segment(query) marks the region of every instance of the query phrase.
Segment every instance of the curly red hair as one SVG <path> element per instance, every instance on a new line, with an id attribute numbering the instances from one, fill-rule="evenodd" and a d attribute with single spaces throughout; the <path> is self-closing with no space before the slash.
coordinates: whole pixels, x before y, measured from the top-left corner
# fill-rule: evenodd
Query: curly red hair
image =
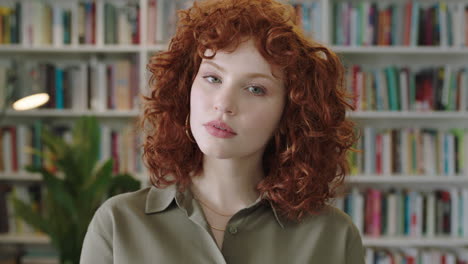
<path id="1" fill-rule="evenodd" d="M 258 191 L 272 201 L 276 209 L 287 219 L 300 221 L 303 215 L 317 213 L 324 207 L 328 200 L 336 196 L 336 188 L 343 184 L 345 175 L 349 172 L 347 154 L 357 139 L 354 129 L 354 123 L 346 118 L 346 109 L 353 109 L 344 87 L 344 67 L 336 54 L 326 47 L 306 37 L 295 23 L 294 11 L 291 6 L 268 0 L 210 0 L 196 3 L 190 9 L 178 11 L 179 20 L 176 32 L 170 42 L 168 50 L 152 56 L 147 67 L 152 74 L 149 81 L 150 95 L 144 97 L 144 112 L 141 118 L 141 125 L 145 132 L 143 159 L 150 172 L 150 179 L 153 185 L 161 188 L 176 183 L 182 190 L 191 184 L 191 173 L 197 174 L 202 171 L 202 154 L 196 143 L 190 140 L 185 131 L 190 101 L 190 90 L 202 59 L 211 59 L 220 50 L 237 47 L 240 42 L 247 37 L 253 38 L 260 53 L 270 64 L 279 66 L 283 71 L 287 97 L 283 115 L 278 129 L 268 144 L 263 157 L 263 165 L 266 175 L 257 186 Z M 207 49 L 214 50 L 212 57 L 204 56 Z"/>

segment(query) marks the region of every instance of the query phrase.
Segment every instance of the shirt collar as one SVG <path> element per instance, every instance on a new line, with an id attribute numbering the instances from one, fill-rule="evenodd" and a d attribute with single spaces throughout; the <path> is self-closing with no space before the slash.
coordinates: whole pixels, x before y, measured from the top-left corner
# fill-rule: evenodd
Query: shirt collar
<path id="1" fill-rule="evenodd" d="M 151 186 L 146 198 L 145 213 L 149 214 L 161 212 L 168 208 L 171 203 L 176 199 L 176 197 L 184 196 L 184 194 L 178 191 L 175 184 L 170 185 L 164 188 L 156 188 L 155 186 Z M 281 218 L 270 200 L 268 200 L 270 207 L 272 210 L 276 220 L 281 227 L 284 228 L 284 220 L 281 220 Z M 266 195 L 261 196 L 254 204 L 260 203 L 262 199 L 266 199 Z M 187 189 L 186 194 L 187 197 L 193 197 L 187 194 L 191 190 Z"/>

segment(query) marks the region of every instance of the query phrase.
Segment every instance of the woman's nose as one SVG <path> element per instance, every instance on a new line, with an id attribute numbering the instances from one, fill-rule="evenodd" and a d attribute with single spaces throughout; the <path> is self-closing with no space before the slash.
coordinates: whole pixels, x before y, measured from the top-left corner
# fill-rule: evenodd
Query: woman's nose
<path id="1" fill-rule="evenodd" d="M 214 109 L 221 112 L 225 114 L 233 115 L 237 113 L 237 105 L 236 101 L 237 101 L 234 89 L 230 89 L 229 87 L 223 87 L 219 92 L 219 93 L 214 104 Z"/>

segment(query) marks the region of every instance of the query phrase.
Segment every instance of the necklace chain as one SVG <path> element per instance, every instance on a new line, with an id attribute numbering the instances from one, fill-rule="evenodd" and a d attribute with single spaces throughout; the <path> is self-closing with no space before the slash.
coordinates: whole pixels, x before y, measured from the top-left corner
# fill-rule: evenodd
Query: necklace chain
<path id="1" fill-rule="evenodd" d="M 200 199 L 194 195 L 193 195 L 195 200 L 199 202 L 203 205 L 208 209 L 217 214 L 221 216 L 228 217 L 230 217 L 234 215 L 232 214 L 224 214 L 220 213 L 216 210 L 207 205 L 207 204 Z M 211 228 L 215 230 L 222 231 L 224 232 L 226 230 L 221 228 L 212 226 L 208 221 L 207 222 L 210 227 Z"/>
<path id="2" fill-rule="evenodd" d="M 207 205 L 207 204 L 200 199 L 194 195 L 194 199 L 201 203 L 203 205 L 210 210 L 217 214 L 221 216 L 228 217 L 230 217 L 234 215 L 235 214 L 224 214 L 220 213 L 216 210 Z"/>
<path id="3" fill-rule="evenodd" d="M 224 233 L 225 229 L 223 229 L 215 227 L 208 223 L 208 224 L 211 228 L 215 230 L 222 231 L 223 231 Z"/>

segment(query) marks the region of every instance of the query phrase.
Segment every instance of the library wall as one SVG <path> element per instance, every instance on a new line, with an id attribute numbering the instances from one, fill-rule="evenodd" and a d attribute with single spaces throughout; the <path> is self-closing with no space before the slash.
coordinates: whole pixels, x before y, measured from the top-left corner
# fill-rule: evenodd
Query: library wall
<path id="1" fill-rule="evenodd" d="M 345 88 L 357 97 L 349 102 L 356 108 L 347 115 L 357 123 L 361 136 L 355 147 L 362 152 L 351 152 L 348 157 L 352 169 L 343 193 L 333 204 L 347 213 L 360 229 L 366 249 L 366 263 L 468 263 L 468 11 L 468 1 L 395 0 L 373 1 L 349 0 L 303 0 L 290 2 L 297 12 L 296 22 L 303 28 L 304 35 L 328 46 L 340 56 L 346 68 Z M 62 1 L 2 0 L 0 4 L 0 109 L 6 109 L 0 120 L 0 262 L 22 256 L 26 263 L 40 259 L 37 245 L 47 247 L 51 241 L 16 217 L 11 205 L 11 196 L 40 206 L 45 191 L 38 176 L 29 174 L 23 169 L 26 164 L 44 165 L 40 157 L 29 150 L 42 148 L 40 128 L 47 127 L 68 141 L 73 121 L 82 115 L 98 116 L 101 132 L 100 159 L 114 158 L 114 172 L 129 172 L 148 186 L 146 171 L 141 160 L 141 136 L 135 130 L 141 103 L 141 95 L 147 92 L 148 73 L 145 65 L 153 53 L 166 48 L 176 24 L 175 10 L 190 7 L 192 0 L 126 0 Z M 22 113 L 12 110 L 8 100 L 20 87 L 34 87 L 48 91 L 51 101 L 39 109 Z M 45 259 L 54 260 L 54 253 L 48 250 Z"/>

